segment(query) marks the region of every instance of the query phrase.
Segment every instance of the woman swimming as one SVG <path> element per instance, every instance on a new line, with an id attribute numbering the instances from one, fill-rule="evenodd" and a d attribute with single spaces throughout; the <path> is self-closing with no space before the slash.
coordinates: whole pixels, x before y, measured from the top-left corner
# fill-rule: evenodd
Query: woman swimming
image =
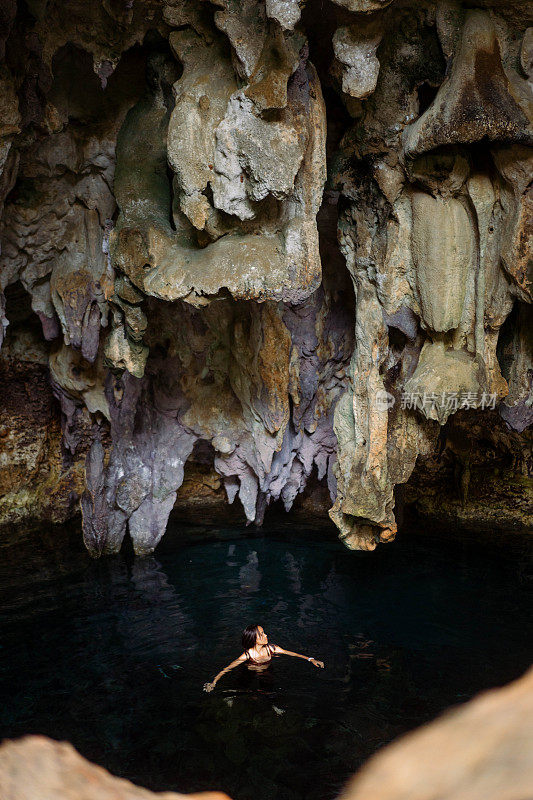
<path id="1" fill-rule="evenodd" d="M 317 667 L 324 668 L 324 663 L 313 658 L 296 653 L 268 643 L 268 637 L 261 625 L 250 625 L 243 631 L 242 640 L 244 652 L 215 676 L 213 682 L 204 684 L 204 690 L 211 693 L 219 679 L 225 674 L 239 665 L 248 662 L 248 669 L 259 672 L 267 669 L 274 655 L 287 655 L 305 659 Z"/>

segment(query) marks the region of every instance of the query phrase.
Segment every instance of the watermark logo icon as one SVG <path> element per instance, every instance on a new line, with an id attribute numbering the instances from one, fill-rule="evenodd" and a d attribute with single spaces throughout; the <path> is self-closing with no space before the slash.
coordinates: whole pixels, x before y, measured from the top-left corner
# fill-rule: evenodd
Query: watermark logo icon
<path id="1" fill-rule="evenodd" d="M 461 392 L 455 391 L 448 392 L 444 391 L 437 393 L 431 391 L 417 392 L 410 392 L 402 391 L 399 399 L 401 409 L 408 410 L 421 410 L 440 408 L 454 413 L 459 410 L 480 409 L 496 409 L 497 394 L 483 391 L 481 395 L 471 391 L 465 391 Z M 383 389 L 376 392 L 374 399 L 374 407 L 379 411 L 388 411 L 395 405 L 396 399 L 392 394 Z"/>
<path id="2" fill-rule="evenodd" d="M 375 396 L 375 404 L 376 408 L 380 411 L 386 411 L 390 409 L 394 406 L 395 401 L 395 397 L 391 394 L 385 390 L 379 390 Z"/>

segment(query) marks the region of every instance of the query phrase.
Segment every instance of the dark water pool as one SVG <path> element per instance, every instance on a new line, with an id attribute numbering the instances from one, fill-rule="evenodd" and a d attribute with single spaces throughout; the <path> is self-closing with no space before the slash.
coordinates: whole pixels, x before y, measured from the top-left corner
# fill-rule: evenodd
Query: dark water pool
<path id="1" fill-rule="evenodd" d="M 373 553 L 350 553 L 336 541 L 302 529 L 271 527 L 252 537 L 237 530 L 210 531 L 210 540 L 180 542 L 177 524 L 154 557 L 133 560 L 128 554 L 93 563 L 71 535 L 58 550 L 57 531 L 14 548 L 0 548 L 0 737 L 39 733 L 71 741 L 85 756 L 116 773 L 156 790 L 222 789 L 238 800 L 329 800 L 368 756 L 397 736 L 485 688 L 505 683 L 521 674 L 533 660 L 531 548 L 521 539 L 512 546 L 488 551 L 480 547 L 407 535 Z M 269 682 L 249 683 L 238 670 L 222 679 L 214 694 L 204 694 L 201 685 L 238 654 L 241 627 L 257 620 L 275 642 L 326 661 L 323 672 L 298 659 L 276 659 Z"/>

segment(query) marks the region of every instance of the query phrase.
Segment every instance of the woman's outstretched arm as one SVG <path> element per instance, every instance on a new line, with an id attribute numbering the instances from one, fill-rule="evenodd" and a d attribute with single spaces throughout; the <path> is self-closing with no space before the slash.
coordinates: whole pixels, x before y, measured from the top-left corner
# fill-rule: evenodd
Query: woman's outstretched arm
<path id="1" fill-rule="evenodd" d="M 273 652 L 280 655 L 283 654 L 304 659 L 308 661 L 317 667 L 324 668 L 324 663 L 313 658 L 295 652 L 289 651 L 276 645 L 272 646 Z"/>
<path id="2" fill-rule="evenodd" d="M 211 692 L 215 688 L 216 684 L 221 677 L 232 669 L 239 665 L 247 660 L 246 653 L 242 653 L 239 657 L 218 673 L 212 682 L 204 684 L 204 691 Z"/>

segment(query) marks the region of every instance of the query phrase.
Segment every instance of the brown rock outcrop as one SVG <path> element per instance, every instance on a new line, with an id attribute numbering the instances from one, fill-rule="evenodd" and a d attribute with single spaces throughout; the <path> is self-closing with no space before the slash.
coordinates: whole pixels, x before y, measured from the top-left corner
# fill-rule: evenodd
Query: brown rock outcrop
<path id="1" fill-rule="evenodd" d="M 42 736 L 29 736 L 22 739 L 4 742 L 0 748 L 0 795 L 3 800 L 85 800 L 182 800 L 186 798 L 193 800 L 229 800 L 226 794 L 219 792 L 204 792 L 187 795 L 170 792 L 155 793 L 139 787 L 126 780 L 113 776 L 106 770 L 87 761 L 68 743 L 54 741 Z"/>
<path id="2" fill-rule="evenodd" d="M 509 686 L 487 692 L 463 706 L 395 742 L 377 755 L 356 775 L 338 800 L 524 800 L 533 794 L 533 670 L 522 678 Z"/>

